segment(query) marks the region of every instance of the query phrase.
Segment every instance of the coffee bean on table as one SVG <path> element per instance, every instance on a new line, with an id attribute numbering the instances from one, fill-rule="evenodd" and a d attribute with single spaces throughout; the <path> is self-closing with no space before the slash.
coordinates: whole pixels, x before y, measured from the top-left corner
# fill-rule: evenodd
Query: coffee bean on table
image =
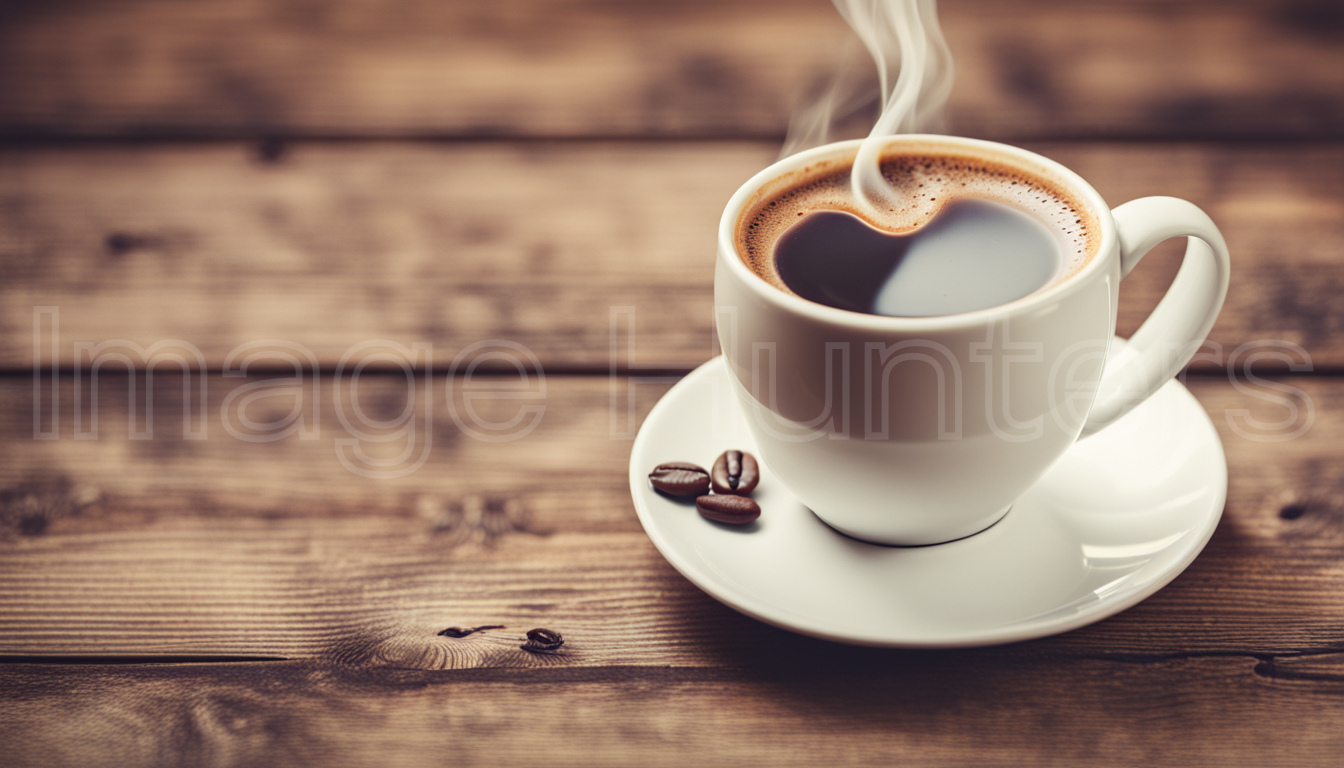
<path id="1" fill-rule="evenodd" d="M 755 520 L 761 515 L 761 510 L 758 504 L 752 499 L 746 496 L 728 495 L 703 495 L 696 498 L 697 509 L 704 517 L 718 522 L 730 524 L 746 524 Z"/>
<path id="2" fill-rule="evenodd" d="M 668 462 L 659 465 L 650 473 L 649 478 L 653 487 L 661 492 L 676 496 L 687 496 L 705 494 L 709 489 L 711 483 L 709 473 L 700 466 L 685 462 Z"/>
<path id="3" fill-rule="evenodd" d="M 729 450 L 720 455 L 713 466 L 711 477 L 712 486 L 715 493 L 722 494 L 747 495 L 759 484 L 759 471 L 757 462 L 751 454 L 736 450 Z"/>
<path id="4" fill-rule="evenodd" d="M 544 652 L 555 651 L 564 645 L 564 639 L 560 633 L 544 628 L 537 628 L 527 631 L 526 636 L 526 641 L 519 647 L 530 652 Z"/>

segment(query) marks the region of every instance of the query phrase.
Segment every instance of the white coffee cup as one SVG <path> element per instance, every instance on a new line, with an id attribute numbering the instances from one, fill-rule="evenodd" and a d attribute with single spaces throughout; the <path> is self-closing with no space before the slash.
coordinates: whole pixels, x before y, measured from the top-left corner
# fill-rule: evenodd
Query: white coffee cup
<path id="1" fill-rule="evenodd" d="M 861 141 L 825 145 L 781 160 L 749 180 L 729 201 L 720 223 L 715 289 L 719 339 L 761 458 L 782 484 L 830 526 L 853 537 L 885 544 L 922 545 L 959 539 L 990 527 L 1080 438 L 1106 427 L 1155 392 L 1190 360 L 1214 323 L 1227 291 L 1230 266 L 1225 240 L 1207 215 L 1189 202 L 1164 196 L 1138 199 L 1111 210 L 1092 187 L 1063 165 L 1017 147 L 966 138 L 915 135 L 891 137 L 883 154 L 952 151 L 1024 168 L 1070 192 L 1095 218 L 1100 243 L 1094 257 L 1077 272 L 1030 296 L 988 309 L 947 316 L 902 318 L 857 313 L 818 304 L 780 290 L 752 271 L 736 250 L 737 221 L 764 189 L 818 165 L 850 165 Z M 1189 238 L 1184 260 L 1171 288 L 1119 356 L 1112 347 L 1120 282 L 1155 244 L 1177 235 Z"/>

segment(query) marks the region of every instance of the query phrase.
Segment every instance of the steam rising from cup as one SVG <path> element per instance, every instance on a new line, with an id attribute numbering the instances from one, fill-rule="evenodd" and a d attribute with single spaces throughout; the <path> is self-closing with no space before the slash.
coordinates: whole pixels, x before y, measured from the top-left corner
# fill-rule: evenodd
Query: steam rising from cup
<path id="1" fill-rule="evenodd" d="M 880 164 L 881 138 L 895 134 L 937 132 L 942 126 L 943 108 L 952 89 L 953 69 L 951 53 L 937 21 L 936 0 L 833 0 L 841 15 L 853 29 L 877 67 L 881 112 L 855 160 L 851 184 L 856 201 L 874 215 L 894 207 L 898 198 L 882 174 Z M 830 141 L 836 126 L 874 101 L 869 79 L 864 79 L 855 66 L 842 66 L 828 90 L 811 106 L 794 115 L 781 157 Z"/>

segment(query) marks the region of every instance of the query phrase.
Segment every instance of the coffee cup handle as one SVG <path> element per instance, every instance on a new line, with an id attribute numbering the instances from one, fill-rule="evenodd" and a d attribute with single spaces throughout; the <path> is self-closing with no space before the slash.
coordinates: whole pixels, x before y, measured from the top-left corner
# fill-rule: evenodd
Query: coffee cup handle
<path id="1" fill-rule="evenodd" d="M 1190 361 L 1208 335 L 1223 304 L 1229 283 L 1230 261 L 1225 240 L 1208 215 L 1190 202 L 1170 197 L 1146 197 L 1127 202 L 1112 211 L 1119 239 L 1121 276 L 1122 281 L 1155 245 L 1172 237 L 1187 236 L 1187 247 L 1177 276 L 1155 309 L 1129 340 L 1127 346 L 1118 353 L 1114 346 L 1109 350 L 1099 391 L 1081 434 L 1092 435 L 1120 418 L 1160 389 Z"/>

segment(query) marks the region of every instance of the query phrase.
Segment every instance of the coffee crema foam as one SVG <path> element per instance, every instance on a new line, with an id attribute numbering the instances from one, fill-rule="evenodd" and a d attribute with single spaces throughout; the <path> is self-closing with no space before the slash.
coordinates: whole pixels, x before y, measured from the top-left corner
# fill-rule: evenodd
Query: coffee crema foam
<path id="1" fill-rule="evenodd" d="M 840 211 L 852 214 L 878 230 L 894 235 L 910 234 L 932 221 L 947 204 L 960 199 L 980 199 L 1002 203 L 1035 216 L 1057 237 L 1063 264 L 1056 275 L 1032 294 L 1056 284 L 1079 271 L 1095 256 L 1100 244 L 1100 228 L 1093 214 L 1062 186 L 1024 168 L 969 154 L 925 150 L 892 154 L 882 161 L 882 173 L 900 202 L 876 219 L 856 205 L 851 188 L 852 161 L 822 161 L 782 178 L 760 190 L 737 221 L 736 242 L 739 255 L 750 269 L 780 290 L 796 296 L 780 276 L 774 258 L 775 245 L 790 228 L 810 212 Z"/>

